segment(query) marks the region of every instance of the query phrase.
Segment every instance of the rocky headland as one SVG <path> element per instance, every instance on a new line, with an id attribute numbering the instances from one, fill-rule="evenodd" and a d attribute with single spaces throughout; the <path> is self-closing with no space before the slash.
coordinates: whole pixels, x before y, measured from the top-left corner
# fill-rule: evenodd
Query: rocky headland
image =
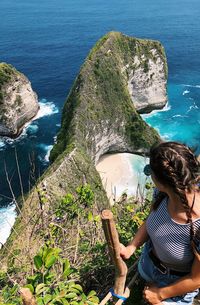
<path id="1" fill-rule="evenodd" d="M 16 70 L 14 67 L 9 64 L 4 63 L 0 63 L 0 136 L 17 137 L 21 132 L 25 124 L 31 120 L 37 113 L 39 109 L 39 105 L 36 93 L 32 89 L 30 82 L 25 75 Z"/>
<path id="2" fill-rule="evenodd" d="M 126 36 L 117 32 L 111 32 L 98 41 L 86 59 L 72 88 L 64 107 L 62 118 L 62 125 L 57 139 L 57 143 L 53 148 L 51 155 L 52 161 L 72 144 L 85 150 L 95 163 L 98 161 L 99 157 L 106 153 L 117 152 L 125 152 L 142 154 L 146 152 L 151 144 L 155 142 L 159 137 L 155 130 L 146 124 L 138 114 L 138 110 L 143 113 L 163 107 L 167 101 L 166 89 L 167 73 L 167 68 L 165 52 L 161 44 L 156 41 L 138 39 Z"/>
<path id="3" fill-rule="evenodd" d="M 12 258 L 13 266 L 23 269 L 22 265 L 26 266 L 26 271 L 31 268 L 30 257 L 34 256 L 38 249 L 49 237 L 49 228 L 56 219 L 55 210 L 61 199 L 68 193 L 75 194 L 77 189 L 81 185 L 90 185 L 95 197 L 95 206 L 101 209 L 109 204 L 100 176 L 96 169 L 96 165 L 100 157 L 107 153 L 127 152 L 143 155 L 148 154 L 149 147 L 160 140 L 158 133 L 143 121 L 138 111 L 145 112 L 165 105 L 166 97 L 167 64 L 164 49 L 158 41 L 145 40 L 129 37 L 117 32 L 111 32 L 101 38 L 93 48 L 84 62 L 68 96 L 63 111 L 61 128 L 50 156 L 52 163 L 22 204 L 22 210 L 13 229 L 5 248 L 1 252 L 1 261 L 6 268 L 8 261 Z M 73 235 L 73 230 L 70 229 L 65 216 L 59 220 L 59 225 L 67 232 L 68 242 L 60 242 L 60 247 L 67 253 L 67 247 L 76 247 L 77 240 Z M 12 256 L 13 251 L 20 253 L 16 259 Z M 43 188 L 45 188 L 45 201 L 41 201 L 44 195 Z"/>
<path id="4" fill-rule="evenodd" d="M 162 52 L 162 46 L 160 52 L 157 45 L 157 47 L 149 49 L 145 52 L 143 54 L 135 55 L 134 60 L 134 69 L 129 73 L 128 82 L 128 87 L 130 95 L 136 109 L 140 113 L 148 113 L 154 110 L 163 108 L 167 102 L 166 90 L 167 74 L 167 67 L 165 61 L 164 55 Z M 138 46 L 141 46 L 141 42 L 138 42 Z"/>

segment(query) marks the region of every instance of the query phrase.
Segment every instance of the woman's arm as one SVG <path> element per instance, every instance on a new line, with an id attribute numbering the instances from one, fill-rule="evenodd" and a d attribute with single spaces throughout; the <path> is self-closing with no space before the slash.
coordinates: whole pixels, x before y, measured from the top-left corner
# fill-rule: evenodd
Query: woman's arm
<path id="1" fill-rule="evenodd" d="M 126 259 L 130 258 L 130 257 L 135 251 L 137 249 L 144 244 L 144 242 L 148 240 L 148 234 L 146 228 L 146 220 L 138 230 L 133 239 L 125 248 L 125 246 L 121 244 L 121 249 L 120 253 L 122 257 Z"/>
<path id="2" fill-rule="evenodd" d="M 190 274 L 181 278 L 172 284 L 169 285 L 165 287 L 159 288 L 153 285 L 148 287 L 144 290 L 144 297 L 149 303 L 154 304 L 158 304 L 163 300 L 176 296 L 182 295 L 192 291 L 200 287 L 200 260 L 195 257 Z"/>
<path id="3" fill-rule="evenodd" d="M 120 254 L 123 258 L 127 259 L 131 258 L 130 257 L 135 251 L 137 249 L 145 243 L 149 238 L 146 228 L 146 221 L 144 221 L 144 222 L 140 227 L 132 240 L 126 247 L 122 244 L 120 244 L 121 246 Z M 152 204 L 151 202 L 150 212 L 148 213 L 151 213 L 153 209 L 153 205 L 155 200 L 158 193 L 159 192 L 157 188 L 154 189 Z"/>

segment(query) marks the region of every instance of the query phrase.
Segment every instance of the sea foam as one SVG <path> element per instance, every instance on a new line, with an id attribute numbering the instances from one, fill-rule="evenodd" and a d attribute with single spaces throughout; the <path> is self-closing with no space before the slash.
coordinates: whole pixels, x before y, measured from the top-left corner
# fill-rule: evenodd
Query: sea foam
<path id="1" fill-rule="evenodd" d="M 168 101 L 165 106 L 161 109 L 154 110 L 151 112 L 147 114 L 141 114 L 141 117 L 144 119 L 151 117 L 151 116 L 159 114 L 160 112 L 169 111 L 171 108 L 171 106 Z"/>
<path id="2" fill-rule="evenodd" d="M 185 95 L 191 92 L 189 90 L 185 90 L 183 93 L 183 95 Z"/>
<path id="3" fill-rule="evenodd" d="M 183 84 L 183 86 L 187 87 L 196 88 L 200 88 L 200 85 L 193 85 L 187 84 Z"/>
<path id="4" fill-rule="evenodd" d="M 59 111 L 58 107 L 56 107 L 56 105 L 52 102 L 47 102 L 47 100 L 45 99 L 43 99 L 39 102 L 40 108 L 37 114 L 34 118 L 34 120 L 41 118 L 45 116 L 50 116 L 50 115 L 58 113 Z"/>
<path id="5" fill-rule="evenodd" d="M 186 113 L 188 113 L 193 110 L 198 109 L 200 108 L 196 105 L 195 101 L 193 104 L 193 105 L 190 106 Z"/>
<path id="6" fill-rule="evenodd" d="M 3 208 L 0 209 L 0 243 L 3 244 L 5 243 L 10 234 L 12 228 L 14 224 L 16 216 L 15 205 L 13 204 L 7 207 Z M 1 244 L 0 246 L 1 248 Z"/>
<path id="7" fill-rule="evenodd" d="M 39 103 L 40 107 L 38 113 L 30 122 L 26 123 L 20 136 L 15 139 L 13 139 L 6 137 L 0 137 L 0 150 L 4 150 L 8 146 L 15 146 L 17 142 L 21 142 L 25 138 L 28 136 L 32 136 L 38 132 L 39 128 L 39 122 L 35 121 L 43 117 L 52 115 L 59 112 L 59 110 L 53 102 L 49 102 L 48 103 L 46 99 L 42 99 Z M 0 246 L 5 243 L 7 239 L 14 224 L 16 216 L 15 205 L 13 204 L 0 209 Z M 48 164 L 50 152 L 53 146 L 54 145 L 45 145 L 47 144 L 39 144 L 40 148 L 45 152 L 39 156 L 40 159 L 43 164 Z"/>
<path id="8" fill-rule="evenodd" d="M 9 145 L 11 146 L 18 142 L 22 141 L 25 138 L 29 135 L 31 135 L 36 134 L 39 128 L 39 124 L 35 122 L 37 120 L 41 118 L 46 116 L 50 116 L 59 112 L 59 110 L 53 102 L 49 102 L 45 99 L 43 99 L 39 102 L 40 108 L 37 114 L 31 121 L 26 123 L 21 134 L 16 139 L 12 139 L 8 137 L 0 137 L 0 150 L 4 150 L 7 145 Z"/>
<path id="9" fill-rule="evenodd" d="M 50 152 L 53 147 L 53 145 L 49 145 L 42 143 L 37 146 L 44 152 L 42 153 L 38 156 L 38 159 L 44 164 L 50 163 L 49 162 L 49 160 Z"/>
<path id="10" fill-rule="evenodd" d="M 183 115 L 177 114 L 178 115 L 173 115 L 172 118 L 179 118 L 177 117 L 183 118 L 187 118 L 188 116 L 187 115 Z"/>

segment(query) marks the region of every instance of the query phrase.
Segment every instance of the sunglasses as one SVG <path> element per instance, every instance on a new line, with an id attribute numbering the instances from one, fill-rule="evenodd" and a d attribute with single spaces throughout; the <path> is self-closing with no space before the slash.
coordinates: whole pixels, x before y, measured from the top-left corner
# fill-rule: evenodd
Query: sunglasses
<path id="1" fill-rule="evenodd" d="M 143 172 L 146 176 L 150 176 L 152 174 L 152 170 L 150 164 L 149 164 L 145 165 L 145 166 L 143 170 Z"/>

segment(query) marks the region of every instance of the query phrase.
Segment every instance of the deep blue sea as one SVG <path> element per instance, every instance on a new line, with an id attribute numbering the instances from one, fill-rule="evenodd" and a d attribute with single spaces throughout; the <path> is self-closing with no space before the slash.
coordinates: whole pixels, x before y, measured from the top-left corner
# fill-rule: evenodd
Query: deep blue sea
<path id="1" fill-rule="evenodd" d="M 9 205 L 12 200 L 5 174 L 6 167 L 16 198 L 20 193 L 19 181 L 15 158 L 15 150 L 18 157 L 25 192 L 33 181 L 30 177 L 30 159 L 36 163 L 35 176 L 41 175 L 44 170 L 48 165 L 48 155 L 60 126 L 61 111 L 65 100 L 73 81 L 90 49 L 101 36 L 111 30 L 120 31 L 128 35 L 144 38 L 160 40 L 165 48 L 167 56 L 169 69 L 168 92 L 169 101 L 165 111 L 156 112 L 145 117 L 146 121 L 159 130 L 160 134 L 166 139 L 180 140 L 195 147 L 200 153 L 200 113 L 199 109 L 200 105 L 200 0 L 194 0 L 94 0 L 28 0 L 0 0 L 0 62 L 4 61 L 13 65 L 30 79 L 33 89 L 37 92 L 41 107 L 39 118 L 31 123 L 18 140 L 0 139 L 0 205 L 3 209 L 0 209 L 0 238 L 4 236 L 14 219 L 14 207 Z"/>

